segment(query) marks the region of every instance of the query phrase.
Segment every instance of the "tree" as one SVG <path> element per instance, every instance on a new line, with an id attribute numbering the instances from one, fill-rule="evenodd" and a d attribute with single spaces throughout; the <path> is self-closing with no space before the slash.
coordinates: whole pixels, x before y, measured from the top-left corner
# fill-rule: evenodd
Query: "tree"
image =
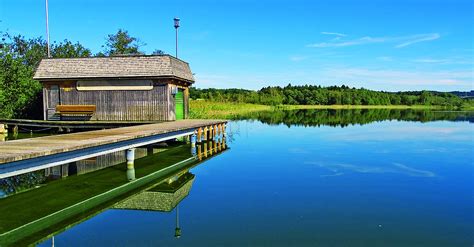
<path id="1" fill-rule="evenodd" d="M 122 55 L 145 54 L 138 49 L 145 44 L 141 43 L 138 38 L 133 37 L 129 35 L 128 31 L 119 29 L 116 34 L 111 34 L 107 36 L 106 40 L 105 49 L 104 53 L 98 53 L 99 56 L 104 54 L 109 56 Z"/>
<path id="2" fill-rule="evenodd" d="M 27 109 L 37 98 L 41 89 L 41 85 L 36 81 L 32 79 L 34 71 L 32 67 L 27 65 L 24 59 L 20 57 L 15 57 L 16 54 L 8 53 L 8 49 L 12 46 L 8 45 L 0 51 L 0 90 L 0 117 L 5 118 L 10 118 L 23 115 L 23 113 L 29 109 Z"/>
<path id="3" fill-rule="evenodd" d="M 5 118 L 16 118 L 20 117 L 31 118 L 38 118 L 42 117 L 41 105 L 41 84 L 33 79 L 34 72 L 41 59 L 47 57 L 47 45 L 45 40 L 41 38 L 33 38 L 27 39 L 20 35 L 11 37 L 8 33 L 0 33 L 3 37 L 2 46 L 0 49 L 0 117 Z M 66 40 L 57 44 L 51 45 L 51 55 L 54 57 L 86 57 L 91 55 L 91 51 L 78 43 L 73 44 L 72 42 Z"/>
<path id="4" fill-rule="evenodd" d="M 157 49 L 155 49 L 152 54 L 153 55 L 164 55 L 165 54 L 164 51 Z"/>
<path id="5" fill-rule="evenodd" d="M 51 47 L 51 53 L 52 57 L 61 58 L 65 58 L 84 57 L 89 57 L 92 55 L 91 50 L 86 48 L 83 46 L 78 42 L 74 44 L 70 41 L 66 40 L 63 41 L 65 42 L 57 44 L 55 42 Z"/>

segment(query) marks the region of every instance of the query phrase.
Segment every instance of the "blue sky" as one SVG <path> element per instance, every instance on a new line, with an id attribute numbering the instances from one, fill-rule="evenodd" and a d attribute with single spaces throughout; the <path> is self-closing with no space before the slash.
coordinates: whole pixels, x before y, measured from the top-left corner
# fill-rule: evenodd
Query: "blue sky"
<path id="1" fill-rule="evenodd" d="M 146 44 L 141 49 L 149 53 L 158 48 L 174 55 L 174 31 L 172 19 L 176 16 L 181 18 L 179 58 L 189 62 L 196 78 L 196 87 L 241 88 L 258 89 L 264 86 L 295 84 L 345 85 L 388 91 L 429 89 L 444 91 L 473 89 L 474 77 L 474 2 L 469 0 L 416 0 L 304 1 L 300 0 L 252 1 L 205 1 L 86 0 L 49 0 L 50 10 L 50 40 L 60 41 L 66 39 L 79 42 L 96 52 L 101 51 L 106 35 L 123 28 Z M 44 0 L 0 0 L 0 30 L 29 37 L 44 36 L 45 31 L 44 12 Z"/>

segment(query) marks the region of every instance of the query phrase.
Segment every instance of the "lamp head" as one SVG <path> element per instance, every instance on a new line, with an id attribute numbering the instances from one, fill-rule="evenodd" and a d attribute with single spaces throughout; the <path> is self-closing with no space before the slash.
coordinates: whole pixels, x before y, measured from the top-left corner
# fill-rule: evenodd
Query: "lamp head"
<path id="1" fill-rule="evenodd" d="M 177 17 L 175 17 L 174 20 L 174 26 L 176 29 L 180 27 L 180 19 Z"/>

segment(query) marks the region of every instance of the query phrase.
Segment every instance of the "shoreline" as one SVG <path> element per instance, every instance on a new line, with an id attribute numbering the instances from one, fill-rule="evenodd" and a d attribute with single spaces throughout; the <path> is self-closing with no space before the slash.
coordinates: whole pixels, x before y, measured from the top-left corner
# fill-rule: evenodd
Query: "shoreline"
<path id="1" fill-rule="evenodd" d="M 455 110 L 472 111 L 473 109 L 469 107 L 465 108 L 456 108 L 431 105 L 276 105 L 278 106 L 256 104 L 244 103 L 223 102 L 219 102 L 203 100 L 190 100 L 190 118 L 200 119 L 205 118 L 230 118 L 247 114 L 261 111 L 284 110 L 293 110 L 316 109 L 332 109 L 336 110 L 353 109 L 398 109 L 403 110 L 403 109 L 426 110 Z"/>

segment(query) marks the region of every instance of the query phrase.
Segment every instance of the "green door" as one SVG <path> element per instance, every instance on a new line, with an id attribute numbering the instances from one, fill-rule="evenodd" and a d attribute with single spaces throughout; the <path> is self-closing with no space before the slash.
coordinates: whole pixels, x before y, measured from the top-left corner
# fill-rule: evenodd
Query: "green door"
<path id="1" fill-rule="evenodd" d="M 184 95 L 183 90 L 179 89 L 176 95 L 175 96 L 175 106 L 176 120 L 184 119 Z"/>

